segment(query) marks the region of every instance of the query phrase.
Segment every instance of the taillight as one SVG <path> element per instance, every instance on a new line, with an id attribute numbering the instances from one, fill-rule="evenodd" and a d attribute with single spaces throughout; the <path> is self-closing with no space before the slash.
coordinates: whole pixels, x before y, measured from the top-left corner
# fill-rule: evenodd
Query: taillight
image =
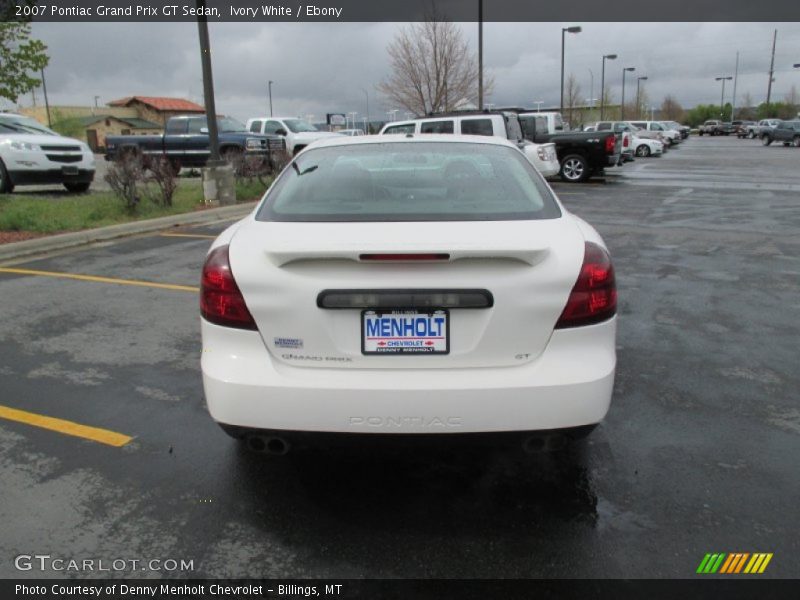
<path id="1" fill-rule="evenodd" d="M 623 147 L 627 148 L 629 145 L 630 138 L 627 136 L 623 135 Z"/>
<path id="2" fill-rule="evenodd" d="M 241 329 L 256 330 L 257 326 L 236 283 L 231 270 L 229 258 L 229 247 L 225 245 L 214 249 L 208 255 L 204 264 L 202 272 L 200 298 L 200 307 L 202 316 L 210 322 L 219 325 Z"/>
<path id="3" fill-rule="evenodd" d="M 616 139 L 615 135 L 611 134 L 605 138 L 605 150 L 607 154 L 613 154 L 615 149 Z"/>
<path id="4" fill-rule="evenodd" d="M 583 264 L 576 282 L 573 287 L 566 305 L 554 328 L 566 328 L 587 325 L 604 321 L 616 314 L 617 295 L 614 271 L 609 254 L 600 246 L 592 242 L 586 242 Z"/>

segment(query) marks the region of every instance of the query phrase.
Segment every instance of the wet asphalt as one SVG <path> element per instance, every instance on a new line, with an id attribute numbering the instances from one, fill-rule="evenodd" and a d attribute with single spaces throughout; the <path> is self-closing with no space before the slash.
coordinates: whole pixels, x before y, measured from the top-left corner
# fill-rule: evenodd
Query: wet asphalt
<path id="1" fill-rule="evenodd" d="M 800 571 L 800 467 L 800 415 L 798 354 L 800 293 L 800 150 L 746 140 L 694 137 L 662 158 L 644 159 L 609 172 L 605 180 L 579 185 L 553 184 L 567 207 L 596 226 L 610 247 L 617 272 L 620 300 L 617 379 L 610 414 L 586 442 L 564 453 L 527 456 L 520 452 L 457 447 L 428 450 L 360 447 L 306 450 L 276 458 L 245 452 L 213 423 L 205 410 L 199 368 L 200 345 L 197 295 L 188 292 L 0 273 L 0 405 L 133 435 L 129 445 L 116 448 L 0 418 L 0 577 L 115 576 L 138 577 L 500 577 L 691 577 L 708 552 L 771 552 L 775 555 L 763 577 L 796 577 Z M 196 286 L 209 239 L 154 236 L 123 239 L 17 265 L 25 268 Z M 15 555 L 46 554 L 65 559 L 180 559 L 193 561 L 192 571 L 64 572 L 14 569 Z M 211 235 L 222 228 L 184 230 Z"/>

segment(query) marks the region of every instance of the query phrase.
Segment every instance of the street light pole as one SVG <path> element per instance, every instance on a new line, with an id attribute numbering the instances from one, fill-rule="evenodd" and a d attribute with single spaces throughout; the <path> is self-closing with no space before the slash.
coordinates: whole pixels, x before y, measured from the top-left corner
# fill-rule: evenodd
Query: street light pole
<path id="1" fill-rule="evenodd" d="M 637 83 L 636 106 L 636 118 L 640 118 L 641 111 L 640 94 L 640 83 L 642 80 L 646 80 L 649 78 L 646 76 L 642 76 L 637 78 Z"/>
<path id="2" fill-rule="evenodd" d="M 365 134 L 369 136 L 369 101 L 368 92 L 364 88 L 360 88 L 364 93 L 365 94 L 366 102 L 366 114 L 365 112 L 366 119 L 366 123 Z"/>
<path id="3" fill-rule="evenodd" d="M 732 76 L 725 76 L 723 77 L 718 77 L 714 79 L 717 81 L 722 81 L 721 93 L 720 112 L 720 119 L 724 121 L 724 97 L 725 81 L 734 79 Z"/>
<path id="4" fill-rule="evenodd" d="M 211 53 L 207 19 L 205 15 L 205 0 L 197 0 L 196 4 L 198 9 L 198 25 L 201 53 L 201 63 L 204 87 L 204 98 L 207 120 L 207 125 L 209 137 L 210 151 L 209 162 L 216 166 L 220 160 L 218 131 L 216 115 L 212 69 L 211 64 Z"/>
<path id="5" fill-rule="evenodd" d="M 562 28 L 561 61 L 561 75 L 560 98 L 560 111 L 563 115 L 564 109 L 564 69 L 565 47 L 565 33 L 580 33 L 583 29 L 579 26 L 570 26 L 572 27 Z"/>
<path id="6" fill-rule="evenodd" d="M 274 116 L 273 115 L 273 111 L 272 92 L 272 84 L 275 83 L 271 80 L 269 80 L 268 83 L 269 97 L 270 113 L 270 117 Z"/>
<path id="7" fill-rule="evenodd" d="M 605 65 L 605 60 L 615 60 L 618 56 L 615 54 L 610 54 L 608 55 L 603 55 L 602 65 L 601 86 L 601 97 L 600 95 L 601 107 L 600 120 L 603 120 L 604 116 L 605 89 L 604 81 Z"/>
<path id="8" fill-rule="evenodd" d="M 621 109 L 621 113 L 620 120 L 624 120 L 625 102 L 625 82 L 626 72 L 631 72 L 635 71 L 635 67 L 626 67 L 628 68 L 623 68 L 622 73 L 623 77 L 622 78 L 622 90 Z"/>

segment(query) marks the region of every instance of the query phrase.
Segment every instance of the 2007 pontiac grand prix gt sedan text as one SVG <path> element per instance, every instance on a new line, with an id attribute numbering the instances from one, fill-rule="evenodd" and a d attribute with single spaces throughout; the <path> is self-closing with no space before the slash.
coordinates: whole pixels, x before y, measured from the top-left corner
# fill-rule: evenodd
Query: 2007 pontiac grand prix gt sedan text
<path id="1" fill-rule="evenodd" d="M 512 143 L 491 137 L 411 136 L 388 140 L 384 137 L 342 138 L 318 142 L 298 155 L 281 174 L 252 214 L 224 231 L 211 246 L 203 268 L 201 292 L 203 385 L 210 414 L 226 431 L 259 451 L 285 453 L 293 437 L 310 433 L 391 434 L 519 433 L 521 441 L 554 430 L 582 436 L 605 417 L 609 407 L 615 372 L 616 290 L 613 266 L 603 240 L 590 225 L 568 212 L 525 156 Z"/>

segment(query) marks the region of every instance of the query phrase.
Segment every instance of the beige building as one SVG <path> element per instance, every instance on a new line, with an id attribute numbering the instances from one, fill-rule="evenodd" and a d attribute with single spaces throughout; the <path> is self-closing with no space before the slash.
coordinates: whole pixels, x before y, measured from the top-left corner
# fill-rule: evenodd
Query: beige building
<path id="1" fill-rule="evenodd" d="M 95 153 L 106 148 L 106 135 L 156 135 L 161 134 L 163 130 L 160 124 L 135 117 L 118 117 L 111 115 L 97 115 L 81 118 L 80 120 L 86 132 L 86 141 Z"/>
<path id="2" fill-rule="evenodd" d="M 110 102 L 107 105 L 113 109 L 134 109 L 138 118 L 161 124 L 162 129 L 166 125 L 166 121 L 173 116 L 192 114 L 205 114 L 204 107 L 190 101 L 178 98 L 134 96 Z"/>

